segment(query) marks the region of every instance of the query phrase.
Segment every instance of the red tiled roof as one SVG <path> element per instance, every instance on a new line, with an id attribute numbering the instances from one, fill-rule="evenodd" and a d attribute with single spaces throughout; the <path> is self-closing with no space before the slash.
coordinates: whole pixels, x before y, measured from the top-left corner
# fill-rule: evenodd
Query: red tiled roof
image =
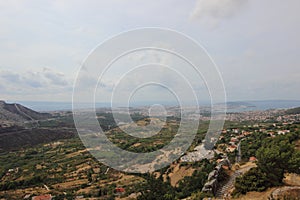
<path id="1" fill-rule="evenodd" d="M 257 158 L 253 156 L 249 158 L 249 161 L 256 161 L 257 159 Z"/>
<path id="2" fill-rule="evenodd" d="M 120 193 L 124 193 L 125 191 L 125 189 L 123 188 L 117 188 L 116 187 L 115 192 Z"/>

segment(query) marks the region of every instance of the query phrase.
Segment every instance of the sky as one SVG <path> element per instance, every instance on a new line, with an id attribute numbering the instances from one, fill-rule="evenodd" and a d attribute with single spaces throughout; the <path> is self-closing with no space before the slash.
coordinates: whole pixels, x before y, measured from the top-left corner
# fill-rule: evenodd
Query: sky
<path id="1" fill-rule="evenodd" d="M 300 0 L 288 0 L 284 1 L 276 0 L 177 0 L 151 1 L 129 0 L 93 0 L 89 1 L 77 0 L 63 1 L 59 0 L 49 1 L 17 1 L 13 0 L 9 1 L 0 0 L 0 99 L 12 101 L 71 101 L 74 83 L 78 73 L 91 51 L 101 43 L 114 35 L 133 29 L 145 27 L 158 27 L 172 29 L 185 34 L 194 39 L 204 47 L 218 67 L 223 80 L 226 91 L 227 99 L 231 101 L 252 100 L 300 100 L 300 38 Z M 98 101 L 107 102 L 109 94 L 118 81 L 116 74 L 122 74 L 117 66 L 106 77 L 102 84 L 111 88 L 98 97 Z M 135 95 L 141 100 L 162 97 L 160 93 L 153 88 L 149 88 L 143 92 L 148 95 Z M 181 82 L 172 80 L 168 83 L 180 89 Z M 171 76 L 167 73 L 162 73 L 161 79 L 166 79 Z M 203 88 L 203 82 L 199 79 L 199 88 Z M 171 98 L 167 94 L 162 100 L 167 100 Z M 138 59 L 143 55 L 131 55 Z M 128 60 L 120 65 L 129 64 Z"/>

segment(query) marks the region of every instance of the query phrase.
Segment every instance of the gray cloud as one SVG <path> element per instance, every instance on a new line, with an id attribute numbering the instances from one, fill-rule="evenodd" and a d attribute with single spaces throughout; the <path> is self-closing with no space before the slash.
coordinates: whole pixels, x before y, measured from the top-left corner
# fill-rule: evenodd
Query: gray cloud
<path id="1" fill-rule="evenodd" d="M 231 17 L 236 14 L 247 1 L 248 0 L 197 0 L 193 11 L 191 14 L 191 19 L 205 19 L 206 23 L 209 23 L 210 26 L 215 26 L 219 24 L 222 19 L 226 18 Z"/>
<path id="2" fill-rule="evenodd" d="M 122 0 L 98 1 L 94 0 L 87 2 L 80 0 L 76 0 L 69 4 L 58 1 L 46 1 L 40 2 L 34 1 L 22 2 L 14 0 L 10 1 L 0 1 L 0 37 L 2 38 L 0 52 L 0 91 L 2 98 L 40 100 L 59 100 L 70 101 L 72 94 L 72 83 L 76 76 L 77 67 L 96 45 L 115 34 L 133 28 L 146 26 L 167 27 L 186 33 L 205 46 L 220 69 L 226 86 L 228 97 L 232 100 L 255 99 L 299 99 L 299 80 L 300 24 L 299 9 L 300 1 L 294 0 L 287 1 L 273 0 L 259 1 L 237 0 L 213 0 L 175 1 L 167 0 L 162 2 L 152 1 L 145 2 Z M 113 71 L 100 85 L 104 91 L 100 99 L 107 96 L 124 70 L 125 63 Z M 135 55 L 128 63 L 143 64 L 150 60 L 174 66 L 171 58 L 155 59 L 156 55 Z M 88 78 L 84 87 L 95 86 L 98 77 Z M 196 90 L 203 91 L 203 84 L 195 80 Z M 172 79 L 161 71 L 161 80 L 166 81 Z M 23 70 L 29 66 L 35 70 Z M 44 69 L 40 66 L 56 66 Z M 181 85 L 174 81 L 173 85 Z M 134 83 L 135 80 L 127 80 Z"/>
<path id="3" fill-rule="evenodd" d="M 13 98 L 12 96 L 37 94 L 41 95 L 52 94 L 63 93 L 71 91 L 72 86 L 71 82 L 65 75 L 61 73 L 48 68 L 44 68 L 43 70 L 39 71 L 31 71 L 33 70 L 21 71 L 16 72 L 9 70 L 0 70 L 0 85 L 2 86 L 1 90 L 8 94 Z"/>
<path id="4" fill-rule="evenodd" d="M 64 74 L 62 73 L 56 72 L 48 68 L 44 68 L 43 70 L 43 74 L 45 78 L 47 78 L 50 82 L 51 83 L 55 85 L 62 86 L 64 86 L 68 84 L 68 83 Z"/>
<path id="5" fill-rule="evenodd" d="M 21 81 L 20 75 L 16 73 L 14 73 L 10 71 L 2 71 L 0 74 L 0 78 L 4 80 L 9 83 L 20 83 Z"/>

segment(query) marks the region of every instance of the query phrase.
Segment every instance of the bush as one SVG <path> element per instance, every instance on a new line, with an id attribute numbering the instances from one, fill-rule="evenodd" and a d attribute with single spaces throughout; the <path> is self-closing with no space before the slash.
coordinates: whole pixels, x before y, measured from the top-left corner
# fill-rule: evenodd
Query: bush
<path id="1" fill-rule="evenodd" d="M 256 191 L 260 192 L 266 190 L 269 185 L 267 178 L 263 172 L 258 168 L 253 168 L 251 169 L 241 177 L 239 177 L 236 179 L 234 195 L 243 194 L 245 194 L 250 191 Z"/>

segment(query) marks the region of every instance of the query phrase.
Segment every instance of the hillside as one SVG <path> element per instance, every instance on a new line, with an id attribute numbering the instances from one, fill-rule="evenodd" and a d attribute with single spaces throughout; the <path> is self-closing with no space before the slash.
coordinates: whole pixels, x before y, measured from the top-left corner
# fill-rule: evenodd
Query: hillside
<path id="1" fill-rule="evenodd" d="M 3 101 L 0 101 L 0 152 L 4 151 L 8 151 L 15 150 L 20 148 L 29 147 L 43 143 L 55 141 L 59 139 L 63 139 L 70 138 L 74 137 L 76 132 L 73 127 L 71 117 L 69 121 L 63 120 L 52 115 L 47 113 L 40 113 L 23 106 L 19 104 L 9 104 Z"/>
<path id="2" fill-rule="evenodd" d="M 295 107 L 297 108 L 294 108 L 286 110 L 286 114 L 300 114 L 300 107 Z"/>
<path id="3" fill-rule="evenodd" d="M 27 121 L 31 121 L 45 119 L 50 117 L 51 115 L 47 113 L 40 113 L 32 110 L 19 104 L 14 104 L 16 103 L 10 104 L 9 104 L 4 101 L 0 101 L 0 124 L 7 123 L 7 122 L 12 123 L 21 123 Z"/>
<path id="4" fill-rule="evenodd" d="M 20 148 L 31 147 L 38 144 L 56 141 L 60 139 L 62 139 L 73 138 L 75 135 L 75 131 L 71 129 L 64 128 L 56 129 L 45 129 L 41 128 L 27 129 L 23 129 L 19 127 L 15 127 L 16 131 L 1 133 L 0 131 L 0 152 L 5 151 L 7 151 L 16 150 Z"/>

